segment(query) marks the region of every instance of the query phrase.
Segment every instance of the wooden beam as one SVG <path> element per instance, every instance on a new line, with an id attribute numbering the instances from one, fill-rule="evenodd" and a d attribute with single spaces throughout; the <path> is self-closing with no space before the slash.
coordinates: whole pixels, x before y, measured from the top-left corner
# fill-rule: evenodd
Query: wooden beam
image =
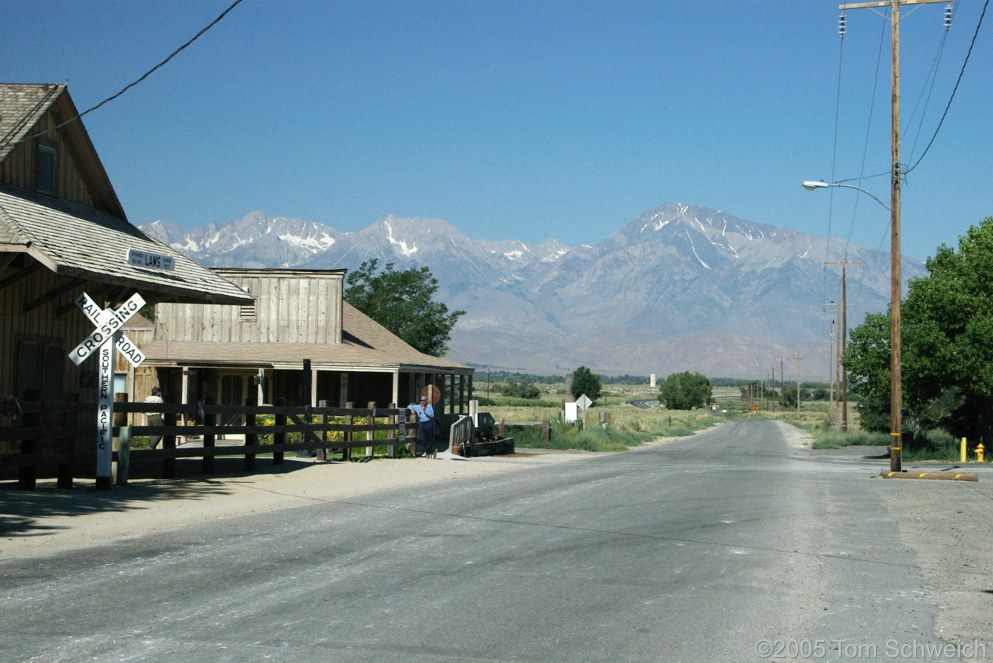
<path id="1" fill-rule="evenodd" d="M 844 4 L 839 5 L 840 10 L 889 7 L 892 6 L 892 0 L 886 0 L 875 2 L 864 2 Z M 947 2 L 949 0 L 899 0 L 898 6 L 912 5 L 933 4 Z"/>
<path id="2" fill-rule="evenodd" d="M 64 283 L 51 289 L 39 297 L 24 303 L 22 307 L 22 312 L 26 314 L 46 304 L 73 289 L 79 287 L 79 281 L 75 279 L 70 279 Z"/>
<path id="3" fill-rule="evenodd" d="M 42 269 L 41 263 L 36 262 L 32 262 L 32 264 L 9 276 L 1 280 L 0 281 L 0 290 L 2 290 L 17 283 L 27 277 Z"/>

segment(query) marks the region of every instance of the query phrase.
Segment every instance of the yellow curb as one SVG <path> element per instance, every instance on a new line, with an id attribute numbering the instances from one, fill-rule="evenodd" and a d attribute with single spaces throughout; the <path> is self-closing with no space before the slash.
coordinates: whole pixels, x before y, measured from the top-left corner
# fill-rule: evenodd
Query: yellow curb
<path id="1" fill-rule="evenodd" d="M 955 481 L 965 481 L 978 482 L 978 476 L 974 473 L 934 471 L 908 471 L 904 472 L 886 471 L 881 471 L 879 475 L 883 478 L 902 479 L 948 480 Z"/>

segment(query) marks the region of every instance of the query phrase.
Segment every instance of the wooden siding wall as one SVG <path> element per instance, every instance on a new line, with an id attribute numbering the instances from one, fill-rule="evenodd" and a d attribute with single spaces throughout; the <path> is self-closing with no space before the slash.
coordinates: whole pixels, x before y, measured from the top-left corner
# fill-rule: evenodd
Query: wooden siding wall
<path id="1" fill-rule="evenodd" d="M 343 275 L 273 274 L 236 275 L 224 271 L 220 275 L 256 297 L 254 321 L 242 319 L 244 307 L 232 306 L 184 304 L 159 304 L 156 308 L 156 339 L 176 341 L 288 343 L 317 344 L 340 344 L 342 335 L 341 304 L 343 289 Z"/>
<path id="2" fill-rule="evenodd" d="M 80 370 L 69 360 L 68 353 L 93 330 L 93 326 L 73 304 L 74 299 L 86 288 L 83 284 L 26 313 L 23 309 L 25 302 L 36 301 L 67 281 L 43 268 L 24 278 L 0 288 L 0 398 L 15 394 L 18 365 L 18 348 L 21 341 L 37 341 L 43 345 L 61 345 L 64 359 L 61 400 L 77 400 L 81 398 L 93 398 L 94 389 L 84 390 L 80 385 Z M 92 359 L 82 365 L 82 370 L 97 370 Z M 0 270 L 0 280 L 14 273 L 13 269 Z"/>
<path id="3" fill-rule="evenodd" d="M 64 199 L 92 207 L 95 206 L 93 198 L 78 169 L 76 156 L 71 150 L 63 129 L 44 134 L 43 138 L 28 139 L 17 147 L 0 166 L 0 182 L 30 191 L 36 190 L 36 172 L 37 142 L 41 141 L 54 145 L 57 150 L 57 160 L 59 196 Z M 51 111 L 37 125 L 33 133 L 38 133 L 54 128 L 59 122 Z"/>

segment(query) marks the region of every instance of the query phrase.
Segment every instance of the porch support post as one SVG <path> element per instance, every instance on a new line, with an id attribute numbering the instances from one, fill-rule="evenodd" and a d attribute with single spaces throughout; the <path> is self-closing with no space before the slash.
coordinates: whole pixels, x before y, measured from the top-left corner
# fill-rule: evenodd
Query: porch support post
<path id="1" fill-rule="evenodd" d="M 399 396 L 399 369 L 395 369 L 397 370 L 392 371 L 392 402 L 398 404 L 402 401 Z"/>
<path id="2" fill-rule="evenodd" d="M 187 405 L 189 401 L 189 367 L 182 367 L 181 405 Z M 181 425 L 187 425 L 185 410 L 182 418 Z"/>
<path id="3" fill-rule="evenodd" d="M 319 400 L 317 391 L 318 389 L 318 376 L 321 369 L 316 369 L 312 371 L 311 378 L 311 387 L 310 389 L 311 397 L 310 406 L 317 406 Z"/>

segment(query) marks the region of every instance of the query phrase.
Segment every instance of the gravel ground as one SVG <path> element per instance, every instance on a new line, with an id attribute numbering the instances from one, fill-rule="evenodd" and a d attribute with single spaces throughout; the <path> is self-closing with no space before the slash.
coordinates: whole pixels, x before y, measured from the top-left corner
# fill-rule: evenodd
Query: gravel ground
<path id="1" fill-rule="evenodd" d="M 993 548 L 993 528 L 990 523 L 993 512 L 993 472 L 979 473 L 980 482 L 880 480 L 875 488 L 885 506 L 900 514 L 900 544 L 914 552 L 929 588 L 941 609 L 935 619 L 935 634 L 946 642 L 961 646 L 963 652 L 976 651 L 984 656 L 965 660 L 993 660 L 993 575 L 990 553 Z"/>
<path id="2" fill-rule="evenodd" d="M 929 595 L 941 608 L 933 621 L 935 635 L 964 654 L 964 661 L 993 661 L 993 567 L 990 556 L 993 544 L 993 465 L 950 463 L 904 463 L 903 470 L 969 472 L 977 475 L 979 482 L 936 480 L 877 479 L 872 486 L 881 503 L 892 513 L 898 513 L 900 540 L 892 544 L 913 552 L 921 569 Z M 888 470 L 888 450 L 885 446 L 860 447 L 810 451 L 815 457 L 844 460 L 879 459 L 880 470 Z M 795 444 L 809 449 L 810 438 L 794 428 Z"/>

